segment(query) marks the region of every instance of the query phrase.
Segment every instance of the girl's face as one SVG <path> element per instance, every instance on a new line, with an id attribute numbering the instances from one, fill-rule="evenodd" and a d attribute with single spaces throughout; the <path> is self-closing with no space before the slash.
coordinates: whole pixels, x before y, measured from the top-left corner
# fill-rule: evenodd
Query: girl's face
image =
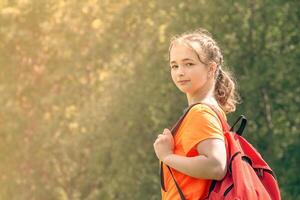
<path id="1" fill-rule="evenodd" d="M 170 61 L 171 73 L 172 79 L 175 84 L 182 92 L 186 93 L 193 94 L 200 91 L 204 88 L 205 84 L 208 83 L 208 67 L 200 61 L 195 51 L 188 47 L 183 44 L 178 43 L 174 43 L 170 51 Z"/>

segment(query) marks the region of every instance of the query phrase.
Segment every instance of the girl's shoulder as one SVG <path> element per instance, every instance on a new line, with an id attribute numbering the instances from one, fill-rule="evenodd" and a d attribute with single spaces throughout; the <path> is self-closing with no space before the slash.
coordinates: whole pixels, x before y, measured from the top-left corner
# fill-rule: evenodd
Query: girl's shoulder
<path id="1" fill-rule="evenodd" d="M 189 115 L 199 114 L 203 113 L 201 114 L 206 114 L 208 113 L 213 116 L 217 118 L 218 118 L 218 116 L 215 112 L 215 111 L 211 109 L 208 105 L 204 104 L 197 104 L 195 105 L 191 108 L 189 112 L 190 112 Z M 217 110 L 222 114 L 225 119 L 227 119 L 226 116 L 225 112 L 224 112 L 220 106 L 213 105 L 217 108 Z"/>

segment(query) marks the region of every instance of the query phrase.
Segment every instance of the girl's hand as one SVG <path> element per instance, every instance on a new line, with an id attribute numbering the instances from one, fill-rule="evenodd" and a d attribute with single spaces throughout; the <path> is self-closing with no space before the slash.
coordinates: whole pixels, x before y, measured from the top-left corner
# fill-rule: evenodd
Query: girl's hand
<path id="1" fill-rule="evenodd" d="M 169 155 L 173 154 L 174 144 L 174 140 L 172 134 L 169 129 L 164 129 L 163 133 L 158 135 L 158 136 L 153 145 L 154 147 L 155 152 L 159 160 L 161 160 L 163 163 L 165 159 L 168 155 Z"/>

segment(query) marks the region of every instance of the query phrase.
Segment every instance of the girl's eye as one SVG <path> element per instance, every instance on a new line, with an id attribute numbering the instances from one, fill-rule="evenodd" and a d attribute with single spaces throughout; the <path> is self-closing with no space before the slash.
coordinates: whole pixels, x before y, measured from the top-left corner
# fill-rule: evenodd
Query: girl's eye
<path id="1" fill-rule="evenodd" d="M 195 65 L 192 63 L 186 63 L 185 66 L 189 67 Z M 178 65 L 172 65 L 171 68 L 172 69 L 178 68 Z"/>
<path id="2" fill-rule="evenodd" d="M 189 66 L 187 67 L 194 65 L 193 63 L 187 63 L 186 66 Z"/>

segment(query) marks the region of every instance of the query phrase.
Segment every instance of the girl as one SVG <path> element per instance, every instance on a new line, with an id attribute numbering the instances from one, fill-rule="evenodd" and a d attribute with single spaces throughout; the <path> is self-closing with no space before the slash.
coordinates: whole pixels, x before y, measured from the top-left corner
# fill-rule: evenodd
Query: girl
<path id="1" fill-rule="evenodd" d="M 221 123 L 218 118 L 215 112 L 206 105 L 202 104 L 198 104 L 193 106 L 182 122 L 173 138 L 172 134 L 169 129 L 164 129 L 163 133 L 159 134 L 153 145 L 158 159 L 164 163 L 164 180 L 166 191 L 162 190 L 162 200 L 181 200 L 174 182 L 166 166 L 170 166 L 174 176 L 187 200 L 197 200 L 205 198 L 207 195 L 211 180 L 220 180 L 225 176 L 227 168 L 226 163 L 226 151 Z M 171 76 L 174 83 L 180 90 L 186 94 L 188 105 L 201 102 L 215 106 L 222 114 L 226 120 L 225 113 L 234 112 L 238 101 L 238 96 L 235 90 L 235 84 L 231 74 L 223 69 L 223 57 L 220 48 L 209 32 L 203 29 L 199 29 L 195 31 L 184 33 L 171 39 L 169 50 L 169 57 Z"/>

